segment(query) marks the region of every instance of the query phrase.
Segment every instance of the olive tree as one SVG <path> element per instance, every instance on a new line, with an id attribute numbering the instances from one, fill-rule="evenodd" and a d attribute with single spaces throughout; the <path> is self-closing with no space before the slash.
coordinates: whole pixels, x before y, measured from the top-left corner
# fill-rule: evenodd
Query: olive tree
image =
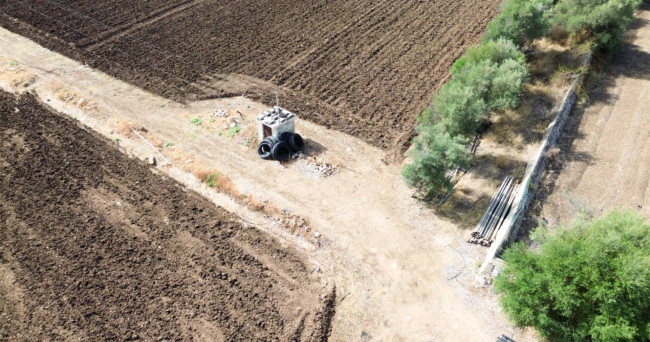
<path id="1" fill-rule="evenodd" d="M 553 5 L 553 0 L 509 0 L 505 2 L 503 7 L 499 14 L 492 20 L 488 26 L 487 31 L 483 39 L 484 42 L 501 38 L 509 39 L 517 44 L 522 45 L 546 34 L 550 25 L 549 14 L 549 10 Z"/>
<path id="2" fill-rule="evenodd" d="M 416 188 L 424 195 L 425 199 L 431 199 L 436 195 L 444 191 L 448 191 L 452 185 L 446 176 L 446 172 L 455 167 L 465 167 L 469 164 L 470 156 L 467 150 L 465 139 L 459 136 L 453 137 L 448 133 L 439 125 L 421 125 L 417 126 L 418 134 L 413 142 L 413 148 L 408 152 L 413 161 L 404 168 L 403 173 L 404 178 L 409 185 Z"/>

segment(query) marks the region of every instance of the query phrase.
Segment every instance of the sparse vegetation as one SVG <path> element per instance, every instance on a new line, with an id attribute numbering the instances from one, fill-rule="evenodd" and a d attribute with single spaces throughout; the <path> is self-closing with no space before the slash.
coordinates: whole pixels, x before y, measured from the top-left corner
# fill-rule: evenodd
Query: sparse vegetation
<path id="1" fill-rule="evenodd" d="M 172 141 L 165 143 L 165 147 L 171 147 L 175 145 L 174 142 L 170 142 Z"/>
<path id="2" fill-rule="evenodd" d="M 192 119 L 191 122 L 193 125 L 197 126 L 201 125 L 202 121 L 202 119 L 198 117 L 196 117 Z"/>
<path id="3" fill-rule="evenodd" d="M 549 235 L 543 226 L 538 234 L 533 235 L 541 245 L 538 251 L 531 251 L 521 242 L 506 251 L 504 257 L 507 264 L 503 272 L 495 279 L 495 290 L 502 294 L 501 305 L 512 320 L 521 326 L 533 326 L 542 335 L 552 340 L 565 341 L 650 341 L 650 300 L 650 224 L 637 213 L 625 211 L 615 211 L 595 221 L 581 221 L 569 228 L 558 228 L 555 234 Z"/>
<path id="4" fill-rule="evenodd" d="M 218 182 L 220 177 L 221 177 L 221 174 L 217 172 L 215 172 L 210 174 L 206 177 L 205 182 L 209 187 L 217 187 Z"/>
<path id="5" fill-rule="evenodd" d="M 241 128 L 238 126 L 236 126 L 231 128 L 226 132 L 226 136 L 228 137 L 231 137 L 237 134 L 241 131 Z"/>

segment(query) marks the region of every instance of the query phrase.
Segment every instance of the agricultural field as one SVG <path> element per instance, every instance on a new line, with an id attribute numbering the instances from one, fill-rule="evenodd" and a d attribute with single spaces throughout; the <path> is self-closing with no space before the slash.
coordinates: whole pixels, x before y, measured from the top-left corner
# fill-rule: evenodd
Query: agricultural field
<path id="1" fill-rule="evenodd" d="M 127 157 L 110 141 L 74 122 L 45 108 L 31 95 L 15 96 L 0 91 L 0 270 L 0 340 L 32 341 L 55 340 L 185 340 L 191 339 L 225 341 L 322 340 L 328 335 L 334 295 L 324 281 L 293 248 L 281 246 L 277 241 L 166 177 L 158 175 L 149 165 Z"/>
<path id="2" fill-rule="evenodd" d="M 280 91 L 283 106 L 311 121 L 358 137 L 376 146 L 386 148 L 403 147 L 411 136 L 415 118 L 428 103 L 432 95 L 448 77 L 449 67 L 471 44 L 475 44 L 496 12 L 500 0 L 466 1 L 327 1 L 183 1 L 179 0 L 130 2 L 113 0 L 104 2 L 60 0 L 8 0 L 0 3 L 0 25 L 28 37 L 49 48 L 75 58 L 131 83 L 168 98 L 185 101 L 245 94 L 253 99 L 269 104 L 275 101 L 274 91 Z"/>

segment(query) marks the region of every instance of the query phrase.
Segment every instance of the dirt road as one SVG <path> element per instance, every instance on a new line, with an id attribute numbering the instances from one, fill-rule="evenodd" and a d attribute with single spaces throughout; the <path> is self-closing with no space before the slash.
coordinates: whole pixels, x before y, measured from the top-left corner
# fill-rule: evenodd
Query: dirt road
<path id="1" fill-rule="evenodd" d="M 198 102 L 186 105 L 171 102 L 126 84 L 45 49 L 28 40 L 4 30 L 0 30 L 0 57 L 5 58 L 0 73 L 0 85 L 14 91 L 32 90 L 47 103 L 80 120 L 112 139 L 119 138 L 122 147 L 139 157 L 151 156 L 152 151 L 137 138 L 122 136 L 117 123 L 127 121 L 147 128 L 149 138 L 174 144 L 163 144 L 162 153 L 174 160 L 174 166 L 160 169 L 171 174 L 187 163 L 200 158 L 212 168 L 229 176 L 240 190 L 308 219 L 312 229 L 310 234 L 320 233 L 320 246 L 315 247 L 298 238 L 291 240 L 309 253 L 309 257 L 337 285 L 337 312 L 333 322 L 332 341 L 362 340 L 367 341 L 486 341 L 504 333 L 520 341 L 531 340 L 530 334 L 513 328 L 501 313 L 493 295 L 485 288 L 477 288 L 473 276 L 484 251 L 479 247 L 465 243 L 454 224 L 437 217 L 410 197 L 411 193 L 400 178 L 400 165 L 385 165 L 381 160 L 385 152 L 350 136 L 301 120 L 297 121 L 297 129 L 314 146 L 321 146 L 318 158 L 340 165 L 339 172 L 325 178 L 314 175 L 306 160 L 302 158 L 286 166 L 273 162 L 262 162 L 247 144 L 255 134 L 254 118 L 266 107 L 243 97 Z M 221 134 L 230 121 L 209 115 L 217 109 L 226 109 L 241 120 L 241 132 L 231 137 Z M 251 220 L 265 221 L 221 197 L 212 197 L 217 203 Z M 185 183 L 194 188 L 205 186 L 188 177 Z M 191 120 L 202 117 L 202 125 L 193 125 Z M 272 221 L 265 229 L 275 232 Z M 214 191 L 207 189 L 203 193 L 210 197 Z"/>
<path id="2" fill-rule="evenodd" d="M 551 176 L 558 178 L 544 190 L 549 194 L 540 213 L 552 225 L 569 223 L 579 210 L 585 210 L 595 215 L 599 215 L 614 208 L 624 208 L 636 210 L 650 218 L 650 4 L 646 3 L 639 12 L 630 32 L 631 38 L 621 51 L 608 63 L 608 69 L 591 92 L 588 106 L 576 109 L 566 127 L 561 144 L 561 167 L 553 171 Z"/>

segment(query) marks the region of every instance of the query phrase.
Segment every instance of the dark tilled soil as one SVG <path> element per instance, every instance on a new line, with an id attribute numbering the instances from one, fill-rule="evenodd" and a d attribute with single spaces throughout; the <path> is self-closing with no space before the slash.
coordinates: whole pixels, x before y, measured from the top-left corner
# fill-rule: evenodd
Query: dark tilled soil
<path id="1" fill-rule="evenodd" d="M 323 286 L 322 281 L 293 249 L 286 248 L 254 227 L 247 226 L 232 215 L 166 177 L 156 175 L 154 169 L 121 153 L 115 143 L 102 138 L 71 120 L 50 112 L 28 94 L 19 98 L 0 92 L 0 340 L 26 341 L 99 340 L 181 340 L 248 341 L 327 340 L 335 293 Z"/>
<path id="2" fill-rule="evenodd" d="M 269 104 L 275 102 L 274 91 L 280 90 L 283 105 L 310 120 L 357 136 L 377 146 L 392 148 L 408 139 L 415 119 L 447 77 L 451 64 L 471 44 L 477 43 L 487 24 L 496 12 L 500 0 L 359 1 L 328 0 L 300 1 L 280 0 L 266 1 L 242 0 L 208 1 L 103 1 L 99 7 L 94 0 L 6 0 L 0 3 L 0 24 L 29 37 L 50 48 L 71 56 L 160 95 L 179 100 L 238 95 L 244 94 Z"/>

